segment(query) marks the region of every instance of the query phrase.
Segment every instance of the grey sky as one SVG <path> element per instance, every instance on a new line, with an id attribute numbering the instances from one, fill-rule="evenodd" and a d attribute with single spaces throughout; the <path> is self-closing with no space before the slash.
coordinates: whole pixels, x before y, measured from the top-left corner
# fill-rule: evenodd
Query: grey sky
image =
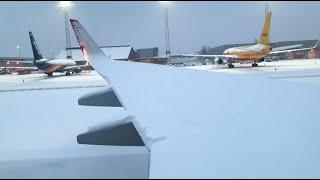
<path id="1" fill-rule="evenodd" d="M 198 52 L 202 45 L 217 46 L 229 43 L 253 42 L 255 38 L 259 36 L 264 19 L 264 1 L 258 2 L 172 2 L 169 8 L 169 18 L 172 53 Z M 75 2 L 69 13 L 70 18 L 77 18 L 100 45 L 113 45 L 130 44 L 137 48 L 160 47 L 160 54 L 164 53 L 165 46 L 164 37 L 164 9 L 161 3 L 155 2 Z M 65 38 L 63 12 L 57 7 L 58 2 L 0 2 L 1 52 L 0 56 L 17 56 L 18 52 L 16 48 L 17 43 L 21 45 L 21 55 L 26 56 L 32 55 L 28 33 L 29 29 L 33 32 L 43 54 L 49 57 L 49 48 L 53 49 L 55 54 L 65 47 Z M 270 2 L 270 8 L 273 12 L 271 27 L 271 41 L 313 39 L 320 38 L 320 2 Z M 73 46 L 77 45 L 73 32 L 70 28 L 71 42 Z"/>

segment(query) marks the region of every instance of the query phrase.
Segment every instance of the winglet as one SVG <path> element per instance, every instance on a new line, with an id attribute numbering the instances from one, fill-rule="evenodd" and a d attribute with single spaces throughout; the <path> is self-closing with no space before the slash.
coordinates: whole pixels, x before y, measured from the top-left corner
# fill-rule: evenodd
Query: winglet
<path id="1" fill-rule="evenodd" d="M 107 67 L 107 61 L 110 60 L 99 47 L 95 41 L 93 39 L 87 32 L 83 27 L 78 20 L 72 19 L 70 19 L 70 22 L 75 34 L 79 44 L 81 50 L 86 61 L 89 61 L 90 63 L 93 67 L 101 76 L 105 78 L 109 81 L 109 79 L 105 76 L 104 72 L 106 67 Z"/>
<path id="2" fill-rule="evenodd" d="M 107 80 L 112 90 L 123 107 L 125 109 L 127 109 L 117 92 L 113 87 L 112 76 L 112 71 L 114 71 L 118 68 L 114 66 L 114 61 L 111 60 L 109 56 L 108 58 L 93 39 L 87 32 L 79 22 L 79 21 L 74 19 L 70 19 L 71 24 L 78 41 L 81 50 L 86 61 L 89 61 L 91 66 L 106 80 Z M 119 71 L 119 66 L 118 69 Z"/>

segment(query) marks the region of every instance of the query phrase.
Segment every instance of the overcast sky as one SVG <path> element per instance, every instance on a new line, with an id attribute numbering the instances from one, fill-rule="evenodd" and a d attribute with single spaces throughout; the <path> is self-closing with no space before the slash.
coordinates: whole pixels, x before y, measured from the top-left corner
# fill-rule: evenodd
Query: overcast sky
<path id="1" fill-rule="evenodd" d="M 199 51 L 204 44 L 212 47 L 230 43 L 239 43 L 252 42 L 259 36 L 264 19 L 264 1 L 254 2 L 172 2 L 169 7 L 169 18 L 172 53 L 189 53 Z M 78 19 L 87 30 L 95 39 L 99 45 L 114 45 L 131 44 L 135 48 L 160 47 L 160 54 L 164 54 L 165 47 L 164 22 L 164 6 L 157 1 L 152 2 L 73 2 L 74 6 L 69 11 L 69 17 Z M 50 56 L 49 49 L 53 49 L 55 55 L 65 47 L 64 19 L 62 10 L 57 7 L 58 2 L 0 2 L 0 21 L 1 33 L 0 56 L 18 56 L 16 45 L 21 45 L 21 56 L 33 56 L 27 31 L 32 31 L 44 56 Z M 273 13 L 271 27 L 271 41 L 317 39 L 320 35 L 320 2 L 270 2 L 270 9 Z M 77 46 L 74 34 L 70 27 L 71 42 L 72 46 Z"/>

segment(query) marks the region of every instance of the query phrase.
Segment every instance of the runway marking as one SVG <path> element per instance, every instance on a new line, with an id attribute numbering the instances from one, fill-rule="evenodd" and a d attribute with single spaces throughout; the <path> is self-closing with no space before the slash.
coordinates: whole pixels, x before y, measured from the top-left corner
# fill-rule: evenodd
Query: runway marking
<path id="1" fill-rule="evenodd" d="M 12 92 L 27 91 L 44 90 L 51 90 L 68 89 L 72 89 L 87 88 L 91 88 L 104 87 L 108 87 L 104 85 L 97 85 L 95 86 L 78 86 L 62 87 L 51 87 L 37 88 L 33 88 L 17 89 L 3 89 L 1 90 L 0 88 L 0 93 L 7 92 Z"/>
<path id="2" fill-rule="evenodd" d="M 271 79 L 282 79 L 297 78 L 309 78 L 320 77 L 320 74 L 316 74 L 318 75 L 303 75 L 289 76 L 278 76 L 268 77 Z"/>

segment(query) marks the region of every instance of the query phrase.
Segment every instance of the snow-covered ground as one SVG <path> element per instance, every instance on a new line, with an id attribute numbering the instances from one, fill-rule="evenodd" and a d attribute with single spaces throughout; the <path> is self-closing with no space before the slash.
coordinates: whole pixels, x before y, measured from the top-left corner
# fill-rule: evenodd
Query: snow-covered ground
<path id="1" fill-rule="evenodd" d="M 49 77 L 43 73 L 37 74 L 19 75 L 15 74 L 3 75 L 0 76 L 0 84 L 1 82 L 0 90 L 29 89 L 46 88 L 50 88 L 57 87 L 55 88 L 70 87 L 68 88 L 81 86 L 85 87 L 86 86 L 103 86 L 107 85 L 103 78 L 97 75 L 95 71 L 91 72 L 85 72 L 80 75 L 78 74 L 67 76 L 63 73 L 55 73 L 53 77 Z"/>
<path id="2" fill-rule="evenodd" d="M 320 59 L 303 59 L 299 60 L 284 60 L 272 62 L 264 62 L 258 63 L 259 65 L 258 67 L 252 68 L 250 63 L 246 64 L 243 64 L 235 63 L 235 68 L 230 69 L 227 65 L 211 65 L 195 66 L 185 67 L 187 68 L 201 70 L 220 72 L 237 73 L 261 72 L 267 72 L 288 71 L 292 70 L 311 69 L 316 69 L 320 68 Z"/>
<path id="3" fill-rule="evenodd" d="M 21 75 L 6 75 L 0 76 L 0 134 L 1 138 L 0 149 L 0 178 L 146 178 L 148 171 L 148 154 L 145 148 L 135 147 L 112 147 L 90 146 L 77 144 L 76 136 L 87 131 L 89 127 L 122 117 L 125 112 L 120 108 L 108 108 L 81 106 L 78 105 L 77 101 L 79 97 L 89 92 L 106 87 L 107 83 L 99 76 L 94 72 L 79 75 L 67 76 L 58 75 L 52 78 L 49 78 L 42 74 Z"/>
<path id="4" fill-rule="evenodd" d="M 263 62 L 259 63 L 259 67 L 252 68 L 250 64 L 235 64 L 235 68 L 230 69 L 226 66 L 220 65 L 211 65 L 195 66 L 187 67 L 185 68 L 213 72 L 218 72 L 246 76 L 258 77 L 263 76 L 270 79 L 279 79 L 293 82 L 313 84 L 320 84 L 320 59 L 303 59 L 301 60 L 285 60 L 274 62 Z"/>
<path id="5" fill-rule="evenodd" d="M 213 70 L 208 66 L 191 67 L 202 71 L 186 77 L 192 70 L 181 72 L 173 68 L 174 73 L 182 73 L 179 80 L 166 83 L 161 82 L 161 78 L 155 77 L 164 90 L 171 90 L 177 101 L 184 101 L 184 114 L 179 114 L 178 108 L 179 102 L 166 103 L 168 99 L 161 94 L 156 94 L 163 99 L 157 100 L 152 92 L 143 90 L 156 90 L 145 86 L 134 87 L 141 91 L 137 98 L 145 97 L 150 99 L 140 99 L 143 107 L 143 112 L 149 112 L 150 120 L 155 113 L 163 120 L 170 118 L 176 120 L 170 124 L 166 122 L 151 122 L 157 125 L 174 126 L 181 128 L 164 130 L 170 135 L 180 133 L 176 136 L 170 136 L 163 142 L 156 144 L 153 150 L 155 174 L 161 176 L 170 176 L 170 174 L 161 174 L 162 171 L 189 177 L 195 172 L 203 172 L 202 177 L 212 177 L 212 172 L 219 177 L 259 177 L 263 175 L 271 177 L 319 177 L 316 151 L 319 147 L 315 141 L 319 134 L 317 130 L 319 123 L 314 121 L 319 115 L 311 110 L 298 108 L 314 108 L 315 102 L 311 97 L 320 86 L 320 61 L 307 61 L 273 62 L 257 68 L 239 68 L 231 69 L 225 68 Z M 49 78 L 42 74 L 22 75 L 6 75 L 0 76 L 0 134 L 1 138 L 0 149 L 0 177 L 37 178 L 42 177 L 65 178 L 100 178 L 121 177 L 139 178 L 148 177 L 149 155 L 145 147 L 124 147 L 90 146 L 77 144 L 76 136 L 93 126 L 125 117 L 127 113 L 121 108 L 91 107 L 78 105 L 77 101 L 80 96 L 98 89 L 106 88 L 107 83 L 93 71 L 92 73 L 70 76 L 60 76 Z M 206 163 L 208 158 L 213 159 L 218 163 L 205 169 L 183 172 L 180 162 L 185 162 L 185 166 L 192 167 Z M 202 152 L 211 152 L 210 158 L 207 153 L 199 154 L 192 154 L 196 157 L 185 158 L 188 152 L 198 152 L 200 147 Z M 256 162 L 260 167 L 265 167 L 264 171 L 258 168 L 252 170 L 249 162 Z M 133 77 L 137 80 L 136 71 L 128 72 L 128 84 Z M 162 151 L 170 149 L 168 145 L 177 151 L 163 155 Z M 243 113 L 247 114 L 252 111 L 252 116 L 245 119 L 239 119 Z M 150 102 L 158 102 L 157 107 L 143 106 Z M 152 128 L 158 136 L 162 135 L 162 129 Z M 171 111 L 166 113 L 162 113 L 162 106 L 167 106 Z M 177 169 L 168 168 L 165 163 L 172 162 Z M 286 106 L 295 109 L 294 113 L 283 105 L 286 100 L 290 101 Z M 289 99 L 300 92 L 306 96 Z M 130 107 L 133 112 L 138 112 L 142 107 Z M 273 168 L 276 159 L 280 160 L 277 165 L 282 169 Z M 172 89 L 174 82 L 180 85 L 179 89 Z M 202 84 L 207 84 L 208 89 L 198 89 Z M 185 92 L 191 96 L 180 96 L 178 92 Z M 203 134 L 209 136 L 203 136 L 197 141 L 191 141 Z M 192 136 L 185 137 L 184 132 L 191 132 Z M 290 161 L 291 166 L 283 171 Z M 304 168 L 300 168 L 301 162 L 305 163 Z M 124 94 L 131 89 L 123 89 Z M 246 109 L 247 105 L 256 109 Z M 271 93 L 265 99 L 265 93 Z M 164 77 L 169 80 L 175 77 Z M 290 147 L 295 148 L 289 153 Z M 145 80 L 149 77 L 139 77 Z M 203 94 L 194 94 L 203 91 Z M 138 118 L 143 116 L 137 113 Z M 182 140 L 179 144 L 173 143 Z M 306 112 L 311 113 L 305 117 Z M 186 147 L 189 143 L 194 145 Z M 231 99 L 232 103 L 226 102 Z M 304 94 L 309 92 L 310 96 Z M 301 171 L 291 171 L 297 169 Z M 286 84 L 280 87 L 282 83 Z"/>

